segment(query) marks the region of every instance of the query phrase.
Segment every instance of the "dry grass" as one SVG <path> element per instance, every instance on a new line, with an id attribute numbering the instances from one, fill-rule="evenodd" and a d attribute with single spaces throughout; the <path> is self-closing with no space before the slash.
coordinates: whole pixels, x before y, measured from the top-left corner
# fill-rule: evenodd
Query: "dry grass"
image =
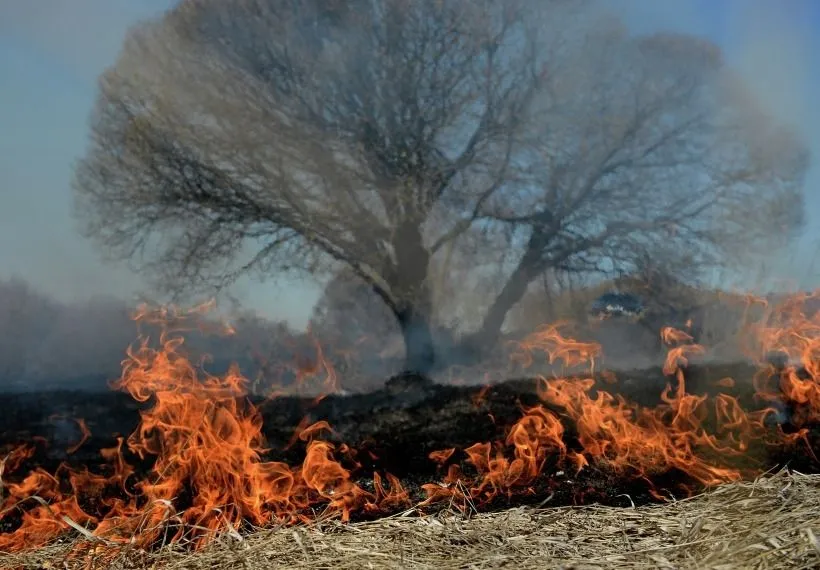
<path id="1" fill-rule="evenodd" d="M 194 554 L 178 552 L 169 547 L 154 554 L 123 551 L 112 560 L 110 548 L 97 546 L 95 554 L 72 559 L 66 555 L 76 544 L 61 543 L 26 555 L 0 555 L 1 568 L 84 568 L 229 569 L 306 568 L 327 569 L 404 568 L 445 570 L 450 568 L 581 569 L 653 568 L 766 569 L 820 568 L 820 476 L 783 472 L 754 481 L 728 485 L 691 499 L 663 505 L 626 509 L 598 507 L 533 509 L 521 508 L 469 517 L 449 513 L 423 517 L 407 514 L 365 523 L 344 524 L 328 520 L 311 526 L 261 531 L 243 539 L 234 533 L 225 536 L 212 546 Z"/>

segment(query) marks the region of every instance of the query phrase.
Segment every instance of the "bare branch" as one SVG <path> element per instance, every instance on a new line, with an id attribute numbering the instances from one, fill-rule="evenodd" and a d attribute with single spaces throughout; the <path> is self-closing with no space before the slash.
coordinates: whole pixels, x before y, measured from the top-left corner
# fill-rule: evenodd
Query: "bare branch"
<path id="1" fill-rule="evenodd" d="M 759 251 L 800 226 L 799 207 L 807 161 L 804 145 L 754 108 L 712 44 L 691 37 L 665 34 L 635 38 L 614 18 L 602 16 L 584 0 L 352 0 L 344 3 L 313 0 L 184 0 L 162 17 L 133 28 L 115 65 L 101 77 L 88 152 L 77 166 L 74 186 L 77 214 L 86 232 L 109 256 L 128 259 L 168 289 L 185 292 L 225 288 L 245 273 L 271 275 L 293 272 L 324 278 L 347 266 L 396 316 L 407 343 L 424 343 L 429 361 L 433 304 L 430 268 L 442 257 L 468 259 L 474 281 L 492 275 L 500 283 L 482 328 L 492 336 L 500 330 L 505 315 L 534 279 L 549 269 L 592 271 L 611 266 L 628 269 L 651 252 L 677 252 L 693 261 L 693 271 L 742 263 L 741 247 Z"/>

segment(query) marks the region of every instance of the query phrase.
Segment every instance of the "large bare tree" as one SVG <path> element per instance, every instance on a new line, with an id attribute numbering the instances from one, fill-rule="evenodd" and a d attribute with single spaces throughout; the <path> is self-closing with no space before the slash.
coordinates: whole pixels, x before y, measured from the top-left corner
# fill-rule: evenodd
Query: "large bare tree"
<path id="1" fill-rule="evenodd" d="M 754 109 L 741 87 L 724 68 L 718 49 L 704 41 L 672 35 L 633 39 L 611 18 L 598 17 L 590 2 L 567 0 L 232 0 L 184 0 L 163 16 L 133 28 L 115 65 L 103 75 L 91 124 L 91 145 L 76 171 L 77 211 L 87 232 L 113 257 L 131 259 L 166 286 L 191 290 L 224 286 L 246 272 L 334 271 L 344 264 L 369 285 L 395 315 L 405 338 L 408 368 L 424 372 L 436 361 L 431 332 L 430 259 L 469 247 L 499 252 L 494 269 L 506 276 L 470 345 L 480 349 L 497 338 L 507 313 L 544 270 L 597 271 L 627 265 L 657 249 L 679 251 L 696 270 L 722 263 L 739 252 L 738 243 L 754 248 L 798 225 L 806 150 Z M 488 267 L 476 264 L 476 275 L 488 274 Z"/>

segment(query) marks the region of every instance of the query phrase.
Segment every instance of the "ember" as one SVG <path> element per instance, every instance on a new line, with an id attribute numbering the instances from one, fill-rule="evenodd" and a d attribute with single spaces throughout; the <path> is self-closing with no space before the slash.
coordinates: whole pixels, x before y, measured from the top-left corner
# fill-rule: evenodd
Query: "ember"
<path id="1" fill-rule="evenodd" d="M 156 347 L 146 337 L 130 349 L 115 387 L 140 408 L 137 429 L 101 450 L 98 468 L 77 465 L 73 457 L 102 439 L 86 419 L 76 417 L 77 440 L 67 445 L 66 460 L 51 470 L 42 462 L 44 443 L 37 435 L 4 451 L 0 467 L 0 551 L 34 549 L 73 531 L 111 548 L 127 545 L 147 549 L 170 541 L 200 548 L 220 533 L 237 533 L 251 527 L 306 522 L 331 515 L 342 518 L 381 516 L 409 508 L 428 509 L 444 506 L 466 510 L 520 501 L 611 502 L 625 483 L 648 501 L 758 475 L 788 456 L 814 456 L 812 428 L 820 421 L 820 316 L 802 313 L 805 297 L 793 297 L 779 307 L 764 306 L 763 317 L 746 327 L 745 346 L 759 362 L 744 378 L 688 363 L 705 351 L 686 331 L 667 328 L 660 332 L 668 348 L 657 402 L 643 403 L 652 384 L 642 386 L 640 398 L 628 398 L 611 371 L 594 372 L 601 347 L 569 337 L 561 325 L 544 327 L 513 347 L 511 358 L 527 367 L 540 357 L 574 370 L 585 364 L 585 374 L 538 376 L 534 381 L 471 388 L 410 383 L 402 389 L 419 391 L 412 405 L 392 388 L 376 395 L 337 397 L 336 373 L 320 352 L 315 365 L 303 365 L 300 381 L 316 380 L 327 388 L 325 398 L 304 398 L 298 406 L 284 396 L 260 401 L 249 394 L 248 381 L 235 367 L 220 377 L 205 373 L 184 352 L 185 313 L 141 308 L 136 322 L 163 325 Z M 408 434 L 395 427 L 399 418 L 425 410 L 431 427 Z M 775 366 L 764 357 L 774 350 L 787 358 Z"/>

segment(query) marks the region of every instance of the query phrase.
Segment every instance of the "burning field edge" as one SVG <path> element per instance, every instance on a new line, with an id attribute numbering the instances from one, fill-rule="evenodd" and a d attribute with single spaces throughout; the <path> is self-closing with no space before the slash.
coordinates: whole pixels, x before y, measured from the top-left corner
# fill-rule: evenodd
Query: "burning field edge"
<path id="1" fill-rule="evenodd" d="M 343 524 L 334 519 L 321 519 L 310 525 L 259 531 L 244 537 L 228 531 L 206 548 L 193 554 L 168 545 L 154 553 L 124 548 L 112 559 L 108 548 L 92 541 L 77 549 L 81 536 L 72 541 L 66 539 L 33 552 L 0 555 L 0 567 L 17 569 L 54 568 L 118 569 L 285 568 L 489 568 L 508 567 L 545 569 L 690 568 L 734 569 L 815 568 L 820 565 L 820 475 L 806 475 L 784 470 L 752 481 L 727 484 L 687 500 L 625 509 L 601 506 L 537 508 L 523 507 L 492 513 L 456 513 L 445 510 L 435 515 L 419 516 L 415 510 L 373 521 Z"/>
<path id="2" fill-rule="evenodd" d="M 799 298 L 748 329 L 757 363 L 722 365 L 692 362 L 707 351 L 686 332 L 665 326 L 660 335 L 669 352 L 660 371 L 619 374 L 594 368 L 602 347 L 564 335 L 559 324 L 544 326 L 517 344 L 509 359 L 528 371 L 541 360 L 568 368 L 590 365 L 587 373 L 532 377 L 478 386 L 442 385 L 415 374 L 393 377 L 376 393 L 343 395 L 331 381 L 320 396 L 251 395 L 237 366 L 220 376 L 207 373 L 183 348 L 185 326 L 162 310 L 139 313 L 137 317 L 163 326 L 156 348 L 146 336 L 128 350 L 121 377 L 110 385 L 116 391 L 99 396 L 33 393 L 8 400 L 13 416 L 0 423 L 0 432 L 12 446 L 0 463 L 0 549 L 18 554 L 0 556 L 0 568 L 43 568 L 248 567 L 473 567 L 539 563 L 538 567 L 666 567 L 753 568 L 784 567 L 818 567 L 818 489 L 816 449 L 820 416 L 820 312 L 806 317 Z M 743 484 L 776 466 L 791 470 Z M 705 487 L 718 489 L 691 500 L 679 500 Z"/>

